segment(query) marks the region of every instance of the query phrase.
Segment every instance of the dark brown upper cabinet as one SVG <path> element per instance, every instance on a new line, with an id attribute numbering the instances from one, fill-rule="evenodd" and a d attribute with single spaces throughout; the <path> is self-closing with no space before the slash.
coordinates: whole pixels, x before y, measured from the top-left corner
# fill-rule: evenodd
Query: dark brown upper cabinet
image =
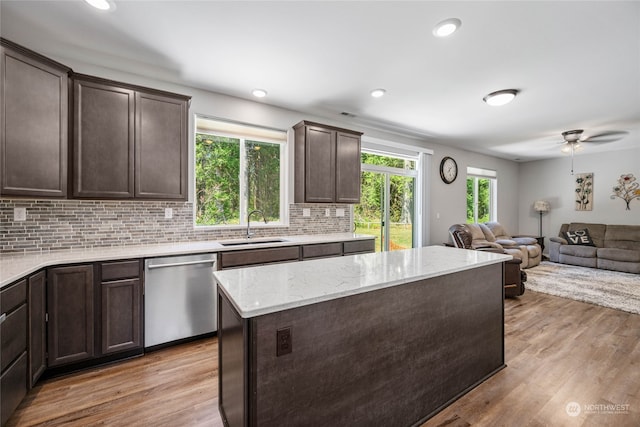
<path id="1" fill-rule="evenodd" d="M 355 204 L 360 202 L 360 173 L 361 167 L 360 150 L 362 133 L 306 121 L 302 121 L 294 126 L 295 136 L 295 165 L 294 172 L 295 178 L 294 187 L 295 203 L 344 203 Z"/>
<path id="2" fill-rule="evenodd" d="M 189 98 L 178 95 L 164 95 L 137 91 L 136 96 L 136 140 L 135 197 L 139 198 L 187 200 L 187 162 L 188 150 L 187 146 L 188 102 Z"/>
<path id="3" fill-rule="evenodd" d="M 137 198 L 163 200 L 187 200 L 187 159 L 188 155 L 187 138 L 188 108 L 189 97 L 126 84 L 84 75 L 74 74 L 74 94 L 73 195 L 80 198 L 109 198 L 116 199 Z"/>
<path id="4" fill-rule="evenodd" d="M 73 193 L 74 197 L 123 198 L 134 198 L 134 134 L 135 112 L 135 91 L 87 78 L 76 76 L 73 83 L 74 93 Z"/>
<path id="5" fill-rule="evenodd" d="M 0 195 L 7 196 L 48 197 L 63 198 L 67 196 L 68 138 L 68 82 L 69 68 L 38 54 L 4 39 L 0 39 L 0 87 L 2 103 L 0 125 Z"/>

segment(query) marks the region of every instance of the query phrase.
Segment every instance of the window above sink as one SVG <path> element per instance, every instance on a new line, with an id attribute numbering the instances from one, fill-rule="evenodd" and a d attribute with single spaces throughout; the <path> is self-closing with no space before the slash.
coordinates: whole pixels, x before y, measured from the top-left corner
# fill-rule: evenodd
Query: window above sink
<path id="1" fill-rule="evenodd" d="M 287 205 L 284 172 L 287 164 L 286 131 L 271 129 L 239 123 L 218 120 L 196 115 L 194 220 L 196 227 L 234 227 L 246 225 L 247 212 L 257 209 L 262 211 L 269 225 L 283 225 L 287 223 Z"/>

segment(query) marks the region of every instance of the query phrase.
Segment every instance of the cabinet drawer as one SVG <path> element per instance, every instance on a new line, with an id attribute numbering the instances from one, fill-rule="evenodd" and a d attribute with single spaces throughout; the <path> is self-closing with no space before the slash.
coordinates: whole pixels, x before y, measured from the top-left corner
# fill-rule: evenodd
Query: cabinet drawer
<path id="1" fill-rule="evenodd" d="M 16 310 L 9 314 L 0 326 L 1 332 L 1 344 L 0 359 L 1 371 L 4 371 L 6 367 L 14 361 L 19 354 L 26 350 L 27 346 L 27 306 L 24 304 Z"/>
<path id="2" fill-rule="evenodd" d="M 299 260 L 299 246 L 281 247 L 239 251 L 227 252 L 222 252 L 220 256 L 220 269 L 240 266 L 270 263 L 277 262 Z"/>
<path id="3" fill-rule="evenodd" d="M 344 242 L 344 255 L 356 253 L 374 252 L 375 248 L 375 239 L 368 239 L 366 240 L 362 240 L 350 241 Z"/>
<path id="4" fill-rule="evenodd" d="M 7 371 L 0 377 L 0 385 L 1 407 L 0 411 L 1 417 L 1 425 L 5 425 L 7 421 L 26 395 L 27 391 L 27 354 L 26 350 L 15 363 L 11 365 Z"/>
<path id="5" fill-rule="evenodd" d="M 11 311 L 20 305 L 26 302 L 27 296 L 27 291 L 26 280 L 23 280 L 7 288 L 3 289 L 0 293 L 0 314 L 7 313 Z"/>
<path id="6" fill-rule="evenodd" d="M 305 259 L 321 257 L 325 257 L 338 256 L 342 255 L 342 242 L 337 242 L 335 243 L 327 243 L 310 245 L 306 245 L 302 246 L 302 258 Z"/>
<path id="7" fill-rule="evenodd" d="M 131 260 L 127 261 L 106 262 L 101 263 L 101 281 L 107 281 L 125 279 L 132 278 L 136 278 L 140 276 L 140 260 Z"/>

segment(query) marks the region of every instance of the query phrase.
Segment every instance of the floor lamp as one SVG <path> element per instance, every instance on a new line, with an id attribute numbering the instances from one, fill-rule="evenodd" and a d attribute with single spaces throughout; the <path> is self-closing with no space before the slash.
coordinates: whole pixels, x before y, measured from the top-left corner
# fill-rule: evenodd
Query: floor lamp
<path id="1" fill-rule="evenodd" d="M 539 228 L 539 235 L 541 238 L 542 234 L 542 214 L 550 211 L 550 206 L 549 202 L 541 200 L 534 202 L 534 210 L 538 212 L 539 212 L 540 217 Z"/>

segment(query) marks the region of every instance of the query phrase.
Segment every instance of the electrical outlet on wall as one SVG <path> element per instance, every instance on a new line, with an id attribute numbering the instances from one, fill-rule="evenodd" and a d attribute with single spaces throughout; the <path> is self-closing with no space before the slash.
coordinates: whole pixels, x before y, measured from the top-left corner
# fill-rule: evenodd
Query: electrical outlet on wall
<path id="1" fill-rule="evenodd" d="M 276 356 L 278 357 L 292 352 L 292 336 L 291 327 L 282 328 L 277 330 L 276 337 L 277 342 L 276 349 Z"/>
<path id="2" fill-rule="evenodd" d="M 172 219 L 173 217 L 173 209 L 171 208 L 165 208 L 164 217 L 166 219 Z"/>
<path id="3" fill-rule="evenodd" d="M 312 216 L 310 214 L 310 208 L 303 208 L 303 217 L 308 217 Z"/>
<path id="4" fill-rule="evenodd" d="M 336 217 L 344 217 L 345 215 L 345 210 L 342 208 L 337 208 L 336 211 Z"/>
<path id="5" fill-rule="evenodd" d="M 14 209 L 14 221 L 25 221 L 26 219 L 26 208 L 23 208 L 17 207 L 15 208 Z"/>
<path id="6" fill-rule="evenodd" d="M 330 210 L 331 209 L 327 208 L 325 210 L 325 215 L 326 217 L 330 217 Z"/>

